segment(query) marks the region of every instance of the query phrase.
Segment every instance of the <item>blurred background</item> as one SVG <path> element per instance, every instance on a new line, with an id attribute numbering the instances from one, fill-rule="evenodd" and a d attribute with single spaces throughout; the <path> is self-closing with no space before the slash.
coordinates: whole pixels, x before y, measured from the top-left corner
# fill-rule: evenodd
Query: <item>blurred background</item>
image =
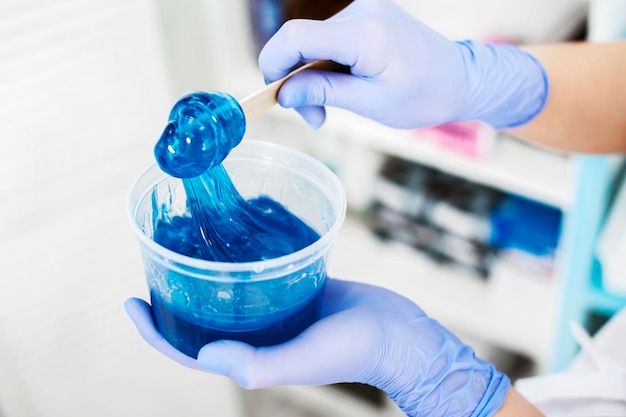
<path id="1" fill-rule="evenodd" d="M 0 362 L 0 417 L 150 415 L 155 417 L 218 414 L 225 417 L 403 415 L 382 393 L 368 386 L 342 384 L 326 387 L 291 387 L 245 392 L 223 377 L 188 370 L 163 357 L 142 341 L 122 308 L 129 296 L 147 297 L 140 253 L 126 217 L 126 196 L 132 182 L 153 160 L 152 149 L 164 126 L 171 106 L 182 94 L 195 90 L 225 91 L 240 99 L 264 85 L 255 60 L 264 42 L 288 18 L 324 19 L 351 1 L 275 0 L 57 0 L 6 0 L 0 3 Z M 590 157 L 560 154 L 530 146 L 478 122 L 458 123 L 409 131 L 391 129 L 331 108 L 325 126 L 313 132 L 293 111 L 276 107 L 250 123 L 246 138 L 274 141 L 296 147 L 322 160 L 340 176 L 348 196 L 349 213 L 333 253 L 329 275 L 382 285 L 408 296 L 514 379 L 564 369 L 578 350 L 568 331 L 569 320 L 579 320 L 592 334 L 626 303 L 626 286 L 620 257 L 622 221 L 622 156 Z M 449 38 L 524 44 L 584 40 L 601 41 L 623 37 L 625 30 L 626 2 L 607 0 L 398 0 L 398 4 Z"/>

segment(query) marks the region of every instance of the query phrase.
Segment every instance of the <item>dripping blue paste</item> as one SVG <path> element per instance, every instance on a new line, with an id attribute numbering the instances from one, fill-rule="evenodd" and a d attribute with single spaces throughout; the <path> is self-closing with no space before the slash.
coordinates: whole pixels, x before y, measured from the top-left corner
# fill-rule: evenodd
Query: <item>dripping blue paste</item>
<path id="1" fill-rule="evenodd" d="M 311 244 L 320 238 L 319 234 L 279 203 L 264 195 L 245 200 L 236 189 L 222 163 L 229 153 L 242 140 L 246 126 L 244 113 L 236 100 L 227 94 L 216 92 L 199 92 L 187 95 L 177 102 L 170 114 L 169 121 L 155 148 L 156 161 L 160 168 L 168 174 L 181 179 L 187 199 L 187 213 L 183 215 L 170 215 L 165 207 L 155 206 L 154 242 L 173 251 L 190 257 L 216 262 L 253 262 L 271 259 L 290 254 Z M 292 338 L 318 318 L 323 287 L 303 305 L 299 303 L 296 311 L 287 311 L 260 319 L 254 329 L 240 330 L 239 321 L 246 318 L 237 313 L 230 318 L 222 318 L 219 326 L 205 327 L 197 316 L 186 311 L 184 303 L 177 305 L 175 298 L 166 303 L 155 291 L 151 291 L 151 300 L 158 326 L 164 337 L 179 350 L 189 356 L 195 357 L 202 346 L 212 341 L 222 339 L 235 339 L 257 346 L 275 345 Z M 325 268 L 319 268 L 311 274 L 325 274 Z M 168 280 L 177 280 L 177 275 L 171 271 Z M 235 291 L 243 291 L 244 282 L 239 284 Z"/>

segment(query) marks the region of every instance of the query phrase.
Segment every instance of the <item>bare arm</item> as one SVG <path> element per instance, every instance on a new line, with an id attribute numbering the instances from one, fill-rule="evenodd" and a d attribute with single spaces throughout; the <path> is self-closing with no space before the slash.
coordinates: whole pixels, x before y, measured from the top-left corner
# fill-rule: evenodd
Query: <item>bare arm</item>
<path id="1" fill-rule="evenodd" d="M 544 414 L 529 402 L 514 388 L 510 387 L 509 391 L 504 404 L 492 417 L 544 417 Z"/>
<path id="2" fill-rule="evenodd" d="M 570 43 L 530 46 L 525 48 L 534 55 L 544 64 L 550 83 L 550 93 L 544 110 L 531 122 L 523 126 L 510 130 L 511 134 L 543 146 L 568 152 L 593 153 L 619 153 L 626 152 L 626 40 L 606 43 Z"/>

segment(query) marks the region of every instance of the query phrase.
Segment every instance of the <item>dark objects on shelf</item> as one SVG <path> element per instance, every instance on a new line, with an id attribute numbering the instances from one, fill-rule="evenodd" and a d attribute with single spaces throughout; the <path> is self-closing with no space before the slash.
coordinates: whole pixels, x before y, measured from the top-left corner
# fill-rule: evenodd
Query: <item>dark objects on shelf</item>
<path id="1" fill-rule="evenodd" d="M 287 20 L 296 19 L 304 19 L 323 20 L 332 16 L 350 4 L 353 0 L 318 0 L 314 1 L 298 0 L 248 0 L 248 4 L 250 16 L 255 49 L 257 55 L 270 38 Z"/>
<path id="2" fill-rule="evenodd" d="M 370 204 L 366 214 L 372 231 L 380 238 L 402 242 L 424 253 L 437 262 L 449 263 L 466 268 L 483 277 L 488 277 L 492 263 L 500 250 L 515 248 L 539 257 L 554 257 L 560 232 L 561 212 L 551 207 L 515 195 L 509 194 L 397 157 L 387 157 L 371 187 Z"/>

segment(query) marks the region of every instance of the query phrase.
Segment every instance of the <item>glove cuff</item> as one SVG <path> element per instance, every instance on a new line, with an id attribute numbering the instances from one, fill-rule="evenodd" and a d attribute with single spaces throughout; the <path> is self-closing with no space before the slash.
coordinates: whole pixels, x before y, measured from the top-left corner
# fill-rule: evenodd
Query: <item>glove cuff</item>
<path id="1" fill-rule="evenodd" d="M 489 417 L 496 413 L 495 412 L 501 408 L 505 401 L 510 387 L 510 379 L 503 373 L 496 371 L 496 373 L 491 380 L 485 391 L 485 393 L 481 400 L 471 415 L 471 417 Z"/>
<path id="2" fill-rule="evenodd" d="M 544 67 L 538 59 L 523 49 L 512 45 L 494 45 L 469 40 L 456 43 L 460 46 L 465 63 L 466 79 L 466 88 L 463 95 L 466 111 L 463 120 L 475 119 L 483 121 L 498 129 L 511 128 L 523 125 L 536 117 L 544 109 L 549 93 L 549 81 Z"/>

